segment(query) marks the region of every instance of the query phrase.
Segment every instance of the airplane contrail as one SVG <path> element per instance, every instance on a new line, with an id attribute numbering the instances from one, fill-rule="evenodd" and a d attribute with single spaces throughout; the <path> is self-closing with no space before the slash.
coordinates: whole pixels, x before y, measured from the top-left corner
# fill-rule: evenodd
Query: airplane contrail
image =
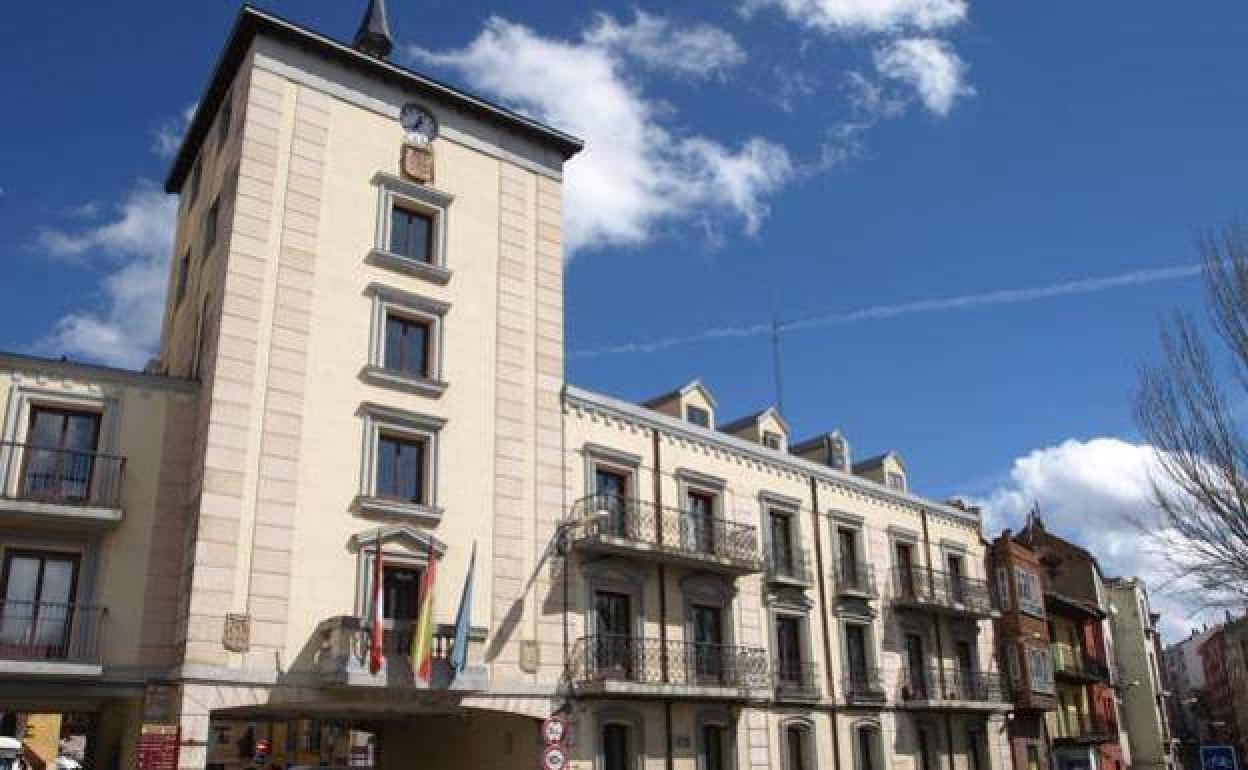
<path id="1" fill-rule="evenodd" d="M 1063 296 L 1092 293 L 1118 288 L 1191 278 L 1200 274 L 1202 267 L 1198 263 L 1171 267 L 1141 270 L 1109 276 L 1084 278 L 1043 286 L 994 290 L 988 292 L 873 306 L 850 311 L 831 311 L 778 322 L 779 331 L 788 332 L 914 315 L 961 310 L 989 306 L 1027 303 Z M 588 358 L 633 354 L 651 354 L 673 348 L 726 339 L 755 337 L 769 333 L 772 329 L 769 321 L 748 324 L 714 327 L 683 335 L 674 335 L 651 340 L 634 341 L 570 352 L 569 357 Z"/>

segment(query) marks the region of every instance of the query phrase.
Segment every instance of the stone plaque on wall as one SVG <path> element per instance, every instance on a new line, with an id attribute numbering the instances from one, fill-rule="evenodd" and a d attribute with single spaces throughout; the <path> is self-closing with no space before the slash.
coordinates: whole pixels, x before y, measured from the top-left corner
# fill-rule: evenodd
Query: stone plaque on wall
<path id="1" fill-rule="evenodd" d="M 539 657 L 539 648 L 537 642 L 533 640 L 521 640 L 519 646 L 519 665 L 522 670 L 528 673 L 536 673 L 540 662 Z"/>
<path id="2" fill-rule="evenodd" d="M 223 636 L 223 645 L 228 651 L 239 653 L 245 652 L 249 649 L 250 629 L 250 618 L 248 614 L 229 613 L 225 616 Z"/>
<path id="3" fill-rule="evenodd" d="M 432 184 L 434 177 L 434 158 L 432 149 L 429 145 L 421 146 L 405 143 L 402 150 L 401 169 L 404 177 L 421 184 Z"/>

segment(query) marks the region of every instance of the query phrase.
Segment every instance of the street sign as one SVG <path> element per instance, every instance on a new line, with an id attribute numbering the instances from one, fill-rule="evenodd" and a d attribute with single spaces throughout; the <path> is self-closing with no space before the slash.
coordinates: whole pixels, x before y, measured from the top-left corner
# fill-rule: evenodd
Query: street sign
<path id="1" fill-rule="evenodd" d="M 142 724 L 141 730 L 136 750 L 138 770 L 176 770 L 178 766 L 180 739 L 179 727 L 172 725 Z"/>
<path id="2" fill-rule="evenodd" d="M 550 746 L 562 745 L 567 735 L 567 722 L 561 717 L 557 715 L 552 715 L 545 720 L 542 726 L 542 734 L 545 745 Z"/>
<path id="3" fill-rule="evenodd" d="M 1201 770 L 1237 770 L 1237 764 L 1234 747 L 1222 745 L 1216 746 L 1200 746 Z"/>
<path id="4" fill-rule="evenodd" d="M 566 756 L 562 747 L 556 745 L 548 746 L 544 751 L 542 757 L 542 767 L 546 770 L 564 770 L 567 764 Z"/>

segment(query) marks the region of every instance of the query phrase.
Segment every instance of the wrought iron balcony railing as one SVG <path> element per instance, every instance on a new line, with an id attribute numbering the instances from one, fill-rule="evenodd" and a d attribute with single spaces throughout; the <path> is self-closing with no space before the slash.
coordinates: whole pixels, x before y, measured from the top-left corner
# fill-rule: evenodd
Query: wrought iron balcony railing
<path id="1" fill-rule="evenodd" d="M 0 497 L 11 500 L 79 506 L 119 508 L 125 458 L 92 451 L 71 450 L 11 442 L 0 442 L 0 491 Z"/>
<path id="2" fill-rule="evenodd" d="M 599 635 L 581 638 L 573 645 L 568 662 L 568 679 L 574 685 L 581 686 L 617 682 L 657 686 L 690 686 L 744 689 L 765 689 L 771 685 L 770 669 L 765 649 L 661 640 L 621 635 Z"/>
<path id="3" fill-rule="evenodd" d="M 1118 729 L 1116 724 L 1098 715 L 1080 714 L 1063 717 L 1059 710 L 1052 739 L 1055 745 L 1084 745 L 1117 741 Z"/>
<path id="4" fill-rule="evenodd" d="M 812 699 L 819 697 L 820 693 L 818 682 L 818 668 L 816 664 L 781 658 L 774 666 L 773 675 L 774 689 L 778 698 Z"/>
<path id="5" fill-rule="evenodd" d="M 640 551 L 649 551 L 703 561 L 709 565 L 717 563 L 737 571 L 756 572 L 762 570 L 757 529 L 751 526 L 713 517 L 699 515 L 687 510 L 658 506 L 651 502 L 611 495 L 596 495 L 581 499 L 574 505 L 569 538 L 574 543 L 634 547 Z"/>
<path id="6" fill-rule="evenodd" d="M 90 605 L 9 600 L 0 600 L 0 659 L 26 661 L 68 662 L 94 664 L 99 663 L 100 645 L 107 613 L 107 608 Z"/>
<path id="7" fill-rule="evenodd" d="M 902 672 L 900 700 L 904 702 L 922 701 L 931 703 L 952 702 L 1005 703 L 1009 697 L 1009 691 L 1002 677 L 998 673 L 974 671 L 953 667 L 930 666 L 918 669 L 911 667 L 904 668 Z"/>
<path id="8" fill-rule="evenodd" d="M 809 585 L 812 581 L 812 569 L 808 551 L 795 549 L 786 551 L 773 545 L 769 550 L 766 567 L 768 579 L 774 581 L 785 581 Z"/>
<path id="9" fill-rule="evenodd" d="M 893 569 L 893 598 L 899 604 L 935 609 L 981 617 L 990 617 L 996 608 L 989 585 L 984 580 L 938 571 L 932 571 L 919 567 Z"/>
<path id="10" fill-rule="evenodd" d="M 1081 681 L 1109 681 L 1109 667 L 1103 662 L 1084 655 L 1072 655 L 1057 645 L 1052 645 L 1051 653 L 1055 675 L 1067 679 Z"/>
<path id="11" fill-rule="evenodd" d="M 888 699 L 878 669 L 872 668 L 862 668 L 855 670 L 851 670 L 848 676 L 844 677 L 842 681 L 842 688 L 846 700 L 850 703 L 879 703 Z"/>
<path id="12" fill-rule="evenodd" d="M 874 597 L 878 596 L 876 585 L 874 565 L 860 562 L 856 563 L 846 562 L 837 564 L 835 572 L 835 586 L 836 594 L 867 597 Z"/>

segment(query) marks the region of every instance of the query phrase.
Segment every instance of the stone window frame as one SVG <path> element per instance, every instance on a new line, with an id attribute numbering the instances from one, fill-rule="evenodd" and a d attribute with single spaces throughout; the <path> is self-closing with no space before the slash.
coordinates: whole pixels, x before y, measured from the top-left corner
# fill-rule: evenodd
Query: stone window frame
<path id="1" fill-rule="evenodd" d="M 857 556 L 861 564 L 872 564 L 869 551 L 870 543 L 865 517 L 843 511 L 831 510 L 828 514 L 832 557 L 830 561 L 834 569 L 834 578 L 838 578 L 841 564 L 840 537 L 840 530 L 852 530 L 855 535 Z M 879 582 L 883 576 L 876 574 L 875 578 L 877 582 L 876 589 L 878 593 L 881 588 Z"/>
<path id="2" fill-rule="evenodd" d="M 452 275 L 448 262 L 448 244 L 449 212 L 454 198 L 452 194 L 427 186 L 415 183 L 385 172 L 377 172 L 372 181 L 378 191 L 377 215 L 374 244 L 368 255 L 369 262 L 439 285 L 447 285 Z M 391 251 L 389 242 L 392 211 L 396 203 L 430 217 L 433 229 L 431 261 L 427 262 L 418 261 Z"/>
<path id="3" fill-rule="evenodd" d="M 584 636 L 595 636 L 597 623 L 594 595 L 599 590 L 622 594 L 629 596 L 632 613 L 632 631 L 634 638 L 645 638 L 645 593 L 646 576 L 642 569 L 624 559 L 606 556 L 582 562 L 581 572 L 585 582 Z"/>
<path id="4" fill-rule="evenodd" d="M 858 626 L 865 629 L 865 641 L 867 648 L 867 667 L 869 672 L 874 670 L 879 678 L 879 684 L 881 688 L 885 687 L 881 662 L 880 636 L 877 631 L 875 618 L 868 615 L 846 614 L 837 617 L 837 628 L 839 635 L 838 650 L 841 658 L 844 677 L 848 678 L 851 674 L 847 628 L 851 626 Z M 903 644 L 902 656 L 904 665 L 904 648 Z"/>
<path id="5" fill-rule="evenodd" d="M 410 519 L 429 524 L 436 524 L 441 521 L 444 511 L 438 504 L 440 441 L 440 433 L 447 423 L 445 418 L 398 409 L 373 403 L 365 402 L 357 412 L 362 420 L 362 442 L 359 491 L 355 503 L 356 511 L 362 515 Z M 425 468 L 424 479 L 426 500 L 423 504 L 381 498 L 376 493 L 378 444 L 383 433 L 425 441 Z"/>
<path id="6" fill-rule="evenodd" d="M 817 734 L 815 721 L 809 717 L 801 716 L 793 716 L 781 720 L 778 724 L 780 756 L 782 770 L 795 770 L 789 764 L 788 739 L 790 730 L 799 730 L 803 735 L 808 756 L 811 762 L 811 770 L 818 770 L 819 762 Z"/>
<path id="7" fill-rule="evenodd" d="M 98 413 L 100 417 L 95 453 L 99 454 L 120 455 L 120 427 L 122 423 L 122 402 L 119 396 L 97 393 L 85 393 L 27 384 L 17 381 L 10 387 L 0 438 L 8 446 L 0 446 L 0 491 L 16 491 L 9 486 L 20 482 L 21 464 L 12 461 L 12 455 L 22 450 L 12 445 L 25 443 L 29 433 L 31 409 L 41 407 Z"/>
<path id="8" fill-rule="evenodd" d="M 373 573 L 376 556 L 379 545 L 384 558 L 384 564 L 428 568 L 428 549 L 431 544 L 435 560 L 439 564 L 446 553 L 446 545 L 431 534 L 413 531 L 401 525 L 396 527 L 385 527 L 352 536 L 350 544 L 356 555 L 356 588 L 354 596 L 354 607 L 358 617 L 365 618 L 371 610 Z M 421 547 L 396 550 L 396 542 L 403 539 L 409 539 Z"/>
<path id="9" fill-rule="evenodd" d="M 444 377 L 445 319 L 451 308 L 449 303 L 422 296 L 377 283 L 370 283 L 364 292 L 371 300 L 371 322 L 369 342 L 368 361 L 361 371 L 360 377 L 371 384 L 435 398 L 441 397 L 449 386 Z M 427 324 L 429 328 L 428 343 L 429 372 L 427 376 L 417 376 L 385 368 L 385 344 L 387 319 L 392 315 Z"/>
<path id="10" fill-rule="evenodd" d="M 854 770 L 866 770 L 866 764 L 863 760 L 859 735 L 864 730 L 873 733 L 873 747 L 877 756 L 878 763 L 872 766 L 872 770 L 888 770 L 890 753 L 885 750 L 882 725 L 878 719 L 872 718 L 865 718 L 854 721 L 850 727 L 852 761 Z"/>
<path id="11" fill-rule="evenodd" d="M 706 747 L 704 739 L 704 727 L 709 726 L 718 726 L 725 729 L 727 747 L 725 751 L 726 770 L 736 770 L 738 764 L 736 755 L 737 737 L 736 721 L 728 710 L 720 708 L 706 708 L 697 712 L 694 722 L 695 726 L 694 744 L 697 770 L 706 770 Z"/>
<path id="12" fill-rule="evenodd" d="M 586 497 L 597 495 L 595 483 L 596 473 L 599 467 L 609 471 L 619 473 L 626 476 L 628 480 L 628 496 L 633 499 L 640 499 L 640 480 L 642 460 L 641 456 L 602 445 L 587 442 L 583 448 L 585 463 L 585 481 L 584 488 Z"/>
<path id="13" fill-rule="evenodd" d="M 63 554 L 78 557 L 75 591 L 70 603 L 78 605 L 94 605 L 97 599 L 96 590 L 100 558 L 100 538 L 89 534 L 69 531 L 59 532 L 14 531 L 6 533 L 0 540 L 0 566 L 2 566 L 9 550 L 32 551 L 48 554 Z M 49 659 L 49 663 L 64 663 L 62 659 Z M 70 632 L 76 637 L 79 632 L 75 629 Z"/>
<path id="14" fill-rule="evenodd" d="M 694 572 L 679 580 L 683 604 L 683 620 L 682 629 L 686 643 L 692 643 L 694 638 L 693 609 L 695 605 L 717 607 L 721 610 L 721 646 L 732 647 L 736 645 L 737 634 L 735 626 L 735 601 L 738 591 L 734 581 L 718 573 L 702 572 Z"/>
<path id="15" fill-rule="evenodd" d="M 921 574 L 921 579 L 926 579 L 928 568 L 925 549 L 921 547 L 922 539 L 918 531 L 896 525 L 888 527 L 887 531 L 889 546 L 889 565 L 888 586 L 890 592 L 896 592 L 897 588 L 896 577 L 900 568 L 897 558 L 897 547 L 899 543 L 911 546 L 913 556 L 912 567 Z"/>
<path id="16" fill-rule="evenodd" d="M 630 764 L 637 770 L 644 770 L 646 763 L 646 744 L 644 731 L 645 721 L 643 714 L 635 709 L 623 706 L 613 705 L 596 709 L 593 713 L 593 766 L 595 770 L 605 770 L 605 760 L 602 748 L 602 734 L 605 727 L 612 724 L 625 725 L 629 730 L 629 742 L 632 755 Z"/>

